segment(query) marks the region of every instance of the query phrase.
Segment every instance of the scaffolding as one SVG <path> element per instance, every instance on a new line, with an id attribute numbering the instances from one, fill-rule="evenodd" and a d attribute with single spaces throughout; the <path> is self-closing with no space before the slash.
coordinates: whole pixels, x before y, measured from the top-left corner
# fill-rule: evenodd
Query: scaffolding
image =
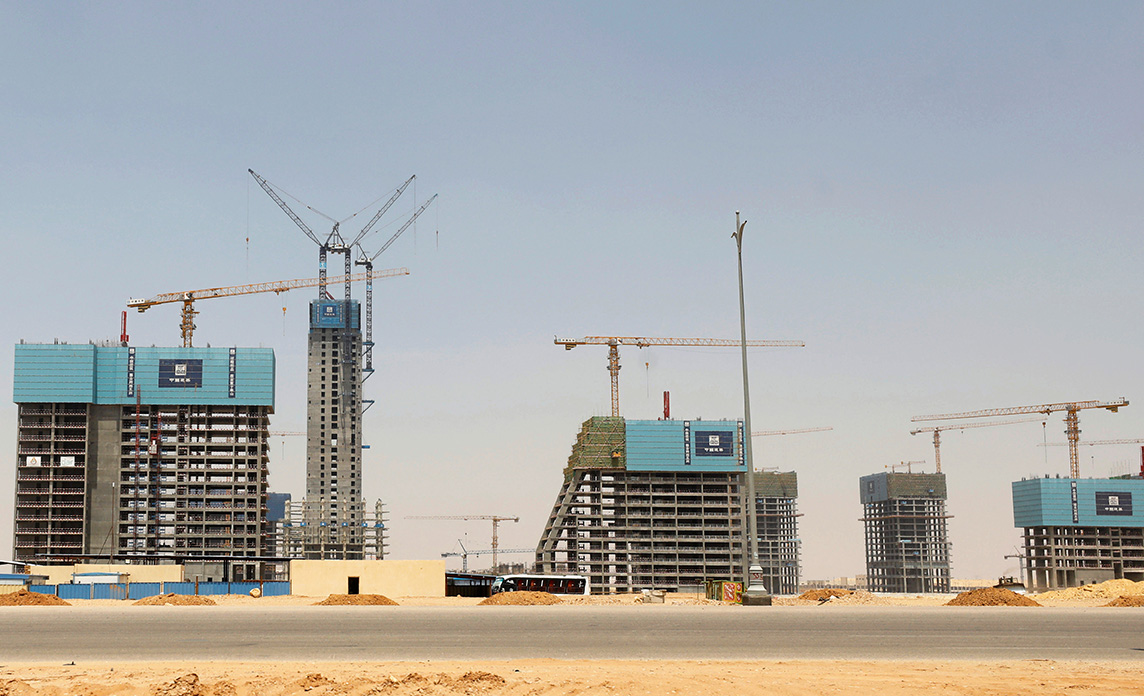
<path id="1" fill-rule="evenodd" d="M 758 538 L 758 560 L 763 572 L 763 583 L 772 594 L 787 595 L 798 593 L 800 581 L 800 541 L 797 528 L 797 518 L 802 515 L 797 512 L 797 476 L 795 472 L 764 472 L 755 472 L 756 511 Z"/>
<path id="2" fill-rule="evenodd" d="M 273 545 L 284 556 L 301 559 L 372 560 L 384 560 L 388 547 L 387 530 L 388 512 L 384 503 L 380 499 L 376 501 L 372 512 L 367 513 L 360 509 L 350 510 L 348 501 L 335 507 L 322 498 L 312 503 L 306 500 L 288 502 L 286 518 L 280 526 L 279 537 Z"/>

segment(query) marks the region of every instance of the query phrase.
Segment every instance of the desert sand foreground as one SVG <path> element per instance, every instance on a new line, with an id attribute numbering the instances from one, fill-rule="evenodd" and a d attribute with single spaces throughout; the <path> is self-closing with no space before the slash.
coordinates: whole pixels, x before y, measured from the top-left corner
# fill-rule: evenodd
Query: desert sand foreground
<path id="1" fill-rule="evenodd" d="M 971 696 L 1001 694 L 1138 694 L 1144 669 L 1119 663 L 1065 662 L 1042 660 L 1001 662 L 735 661 L 590 661 L 529 660 L 506 662 L 273 663 L 253 664 L 228 662 L 55 665 L 7 665 L 0 667 L 0 696 L 48 695 L 127 696 L 279 696 L 336 694 L 340 696 L 429 696 L 474 695 L 538 696 L 546 694 L 606 695 L 627 694 L 697 694 L 795 695 L 836 693 L 851 694 L 958 694 Z"/>

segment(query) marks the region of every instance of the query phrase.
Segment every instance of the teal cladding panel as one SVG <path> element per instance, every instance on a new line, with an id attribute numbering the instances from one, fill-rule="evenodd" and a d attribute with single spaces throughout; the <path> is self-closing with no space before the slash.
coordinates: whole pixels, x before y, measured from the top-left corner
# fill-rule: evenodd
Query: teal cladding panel
<path id="1" fill-rule="evenodd" d="M 127 405 L 135 402 L 137 392 L 142 403 L 156 404 L 217 405 L 257 405 L 274 406 L 275 378 L 275 360 L 272 348 L 201 348 L 97 346 L 91 345 L 43 345 L 21 344 L 16 346 L 13 400 L 18 403 L 83 403 Z M 160 369 L 162 361 L 170 365 L 193 364 L 196 370 L 201 361 L 202 377 L 192 386 L 179 387 L 161 386 Z M 233 397 L 231 393 L 231 350 L 234 354 Z M 129 367 L 134 366 L 132 382 Z"/>
<path id="2" fill-rule="evenodd" d="M 17 344 L 15 348 L 13 398 L 16 403 L 94 403 L 96 345 Z"/>
<path id="3" fill-rule="evenodd" d="M 1057 526 L 1144 527 L 1144 479 L 1090 479 L 1044 478 L 1012 482 L 1013 510 L 1015 527 Z M 1076 485 L 1076 509 L 1075 522 L 1072 494 L 1074 481 Z"/>
<path id="4" fill-rule="evenodd" d="M 625 438 L 626 468 L 631 471 L 686 471 L 732 472 L 745 470 L 741 455 L 740 423 L 736 421 L 714 420 L 696 420 L 690 421 L 672 420 L 639 421 L 625 420 Z M 697 447 L 696 432 L 730 435 L 730 443 L 725 445 L 727 453 L 713 456 L 703 454 L 703 446 Z"/>

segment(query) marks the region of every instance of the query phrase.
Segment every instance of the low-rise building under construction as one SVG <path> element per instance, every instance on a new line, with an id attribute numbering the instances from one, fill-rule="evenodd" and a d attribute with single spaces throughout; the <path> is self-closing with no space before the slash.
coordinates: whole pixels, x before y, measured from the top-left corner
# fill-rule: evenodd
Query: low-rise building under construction
<path id="1" fill-rule="evenodd" d="M 741 421 L 668 420 L 637 421 L 614 417 L 594 417 L 583 423 L 564 471 L 564 480 L 537 550 L 537 568 L 546 573 L 576 573 L 588 575 L 594 592 L 629 592 L 642 589 L 676 590 L 702 586 L 706 579 L 741 580 L 744 575 L 744 484 L 743 426 Z M 759 554 L 769 590 L 777 594 L 797 593 L 800 559 L 797 531 L 797 476 L 793 473 L 756 472 L 756 511 L 759 534 Z"/>
<path id="2" fill-rule="evenodd" d="M 1133 504 L 1144 500 L 1144 472 L 1138 475 L 1107 479 L 1037 478 L 1012 482 L 1014 525 L 1022 530 L 1024 545 L 1023 559 L 1027 587 L 1034 591 L 1059 589 L 1123 578 L 1139 582 L 1144 580 L 1144 509 Z"/>

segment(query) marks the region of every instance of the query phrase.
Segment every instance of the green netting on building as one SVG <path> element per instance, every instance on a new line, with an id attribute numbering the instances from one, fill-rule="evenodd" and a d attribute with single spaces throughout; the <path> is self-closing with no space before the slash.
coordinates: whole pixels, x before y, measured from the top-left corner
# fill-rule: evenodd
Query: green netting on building
<path id="1" fill-rule="evenodd" d="M 626 468 L 625 451 L 625 418 L 596 416 L 584 422 L 573 446 L 568 461 L 567 474 L 576 468 Z"/>
<path id="2" fill-rule="evenodd" d="M 756 495 L 760 497 L 793 498 L 798 498 L 797 476 L 796 472 L 775 472 L 761 471 L 754 474 Z"/>
<path id="3" fill-rule="evenodd" d="M 944 474 L 900 473 L 887 473 L 887 492 L 890 498 L 935 498 L 943 500 L 947 498 L 946 481 Z"/>

